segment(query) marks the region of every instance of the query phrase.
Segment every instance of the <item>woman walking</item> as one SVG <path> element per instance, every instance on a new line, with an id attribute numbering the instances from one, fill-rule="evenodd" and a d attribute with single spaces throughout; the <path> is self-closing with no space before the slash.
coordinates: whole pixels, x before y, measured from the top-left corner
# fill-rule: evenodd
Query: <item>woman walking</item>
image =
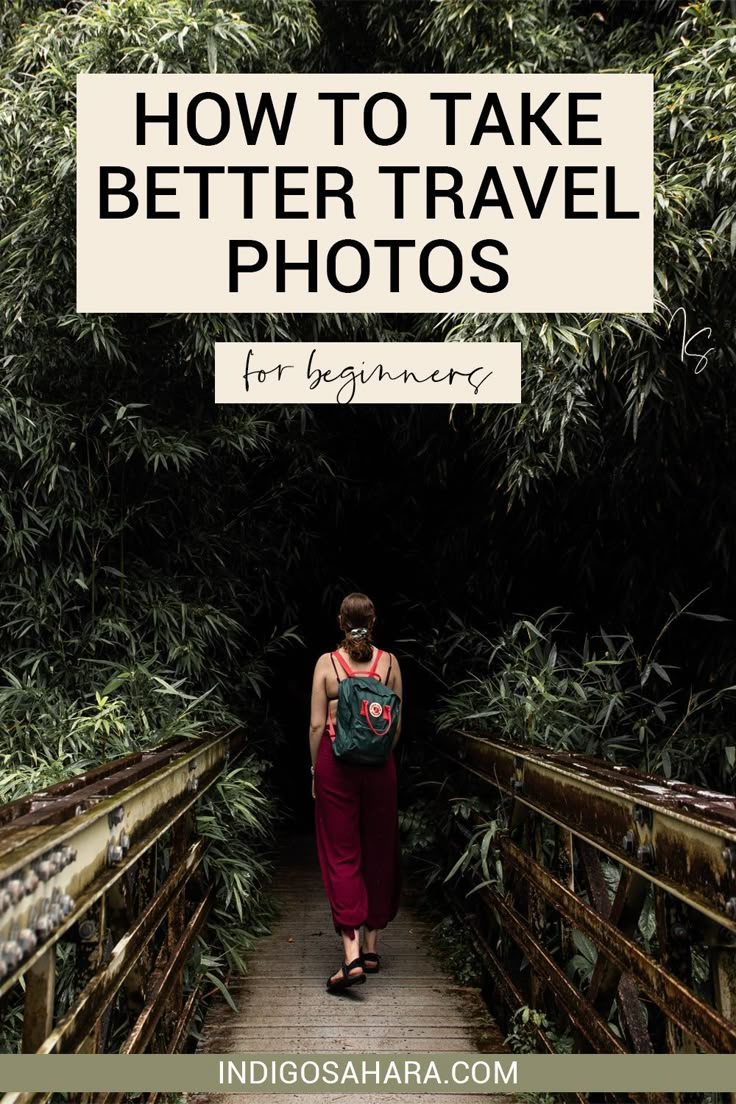
<path id="1" fill-rule="evenodd" d="M 370 599 L 362 593 L 351 593 L 342 601 L 338 621 L 344 636 L 336 652 L 322 654 L 315 666 L 311 702 L 310 739 L 317 846 L 322 876 L 336 931 L 343 937 L 344 963 L 327 981 L 327 989 L 334 992 L 365 981 L 366 973 L 377 973 L 381 966 L 376 944 L 379 932 L 396 916 L 401 882 L 396 777 L 394 750 L 400 731 L 402 682 L 397 658 L 377 648 L 372 641 L 376 612 Z M 356 703 L 358 742 L 363 731 L 364 748 L 345 753 L 346 731 L 351 725 L 351 701 Z M 337 744 L 335 722 L 342 726 Z M 360 690 L 369 687 L 362 701 Z M 365 928 L 361 947 L 360 926 Z"/>

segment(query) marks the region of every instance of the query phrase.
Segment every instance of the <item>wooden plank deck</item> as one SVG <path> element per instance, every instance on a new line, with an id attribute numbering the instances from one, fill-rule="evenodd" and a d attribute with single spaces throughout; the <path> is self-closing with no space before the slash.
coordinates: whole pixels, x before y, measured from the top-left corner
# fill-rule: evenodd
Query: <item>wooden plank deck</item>
<path id="1" fill-rule="evenodd" d="M 457 986 L 429 952 L 430 926 L 419 917 L 406 890 L 396 920 L 380 935 L 381 973 L 339 995 L 327 993 L 325 983 L 341 962 L 341 944 L 334 930 L 319 873 L 314 837 L 305 834 L 284 847 L 274 884 L 280 911 L 271 934 L 258 940 L 247 977 L 232 980 L 228 987 L 239 1009 L 236 1015 L 220 997 L 210 1009 L 199 1049 L 213 1053 L 290 1052 L 416 1052 L 469 1051 L 494 1054 L 504 1050 L 503 1039 L 488 1015 L 477 989 Z M 369 1094 L 365 1094 L 287 1095 L 223 1094 L 189 1095 L 189 1104 L 264 1104 L 286 1098 L 294 1104 L 317 1104 L 345 1099 L 348 1104 L 438 1104 L 509 1100 L 509 1096 L 430 1094 Z"/>

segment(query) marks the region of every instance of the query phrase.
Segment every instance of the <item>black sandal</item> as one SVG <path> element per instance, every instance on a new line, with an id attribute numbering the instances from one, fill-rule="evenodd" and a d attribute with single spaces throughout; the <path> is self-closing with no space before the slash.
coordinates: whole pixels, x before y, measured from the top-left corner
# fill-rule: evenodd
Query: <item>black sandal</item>
<path id="1" fill-rule="evenodd" d="M 358 974 L 350 974 L 350 970 L 363 965 L 360 956 L 348 964 L 344 963 L 341 965 L 342 977 L 335 981 L 332 980 L 332 974 L 327 980 L 326 988 L 330 992 L 337 992 L 350 987 L 355 984 L 360 984 L 365 982 L 366 978 L 365 972 Z"/>
<path id="2" fill-rule="evenodd" d="M 374 974 L 379 972 L 380 968 L 380 956 L 375 952 L 361 952 L 360 958 L 365 973 L 369 973 Z"/>

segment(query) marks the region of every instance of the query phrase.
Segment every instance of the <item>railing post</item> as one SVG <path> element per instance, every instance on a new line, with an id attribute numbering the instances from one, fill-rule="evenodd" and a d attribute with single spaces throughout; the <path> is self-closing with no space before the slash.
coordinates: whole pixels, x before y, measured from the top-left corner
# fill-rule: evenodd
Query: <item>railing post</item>
<path id="1" fill-rule="evenodd" d="M 556 825 L 557 861 L 557 871 L 559 879 L 564 884 L 573 892 L 575 891 L 574 866 L 573 834 L 562 826 Z M 559 919 L 560 942 L 561 954 L 566 961 L 572 954 L 571 928 L 561 913 Z"/>
<path id="2" fill-rule="evenodd" d="M 104 961 L 107 938 L 108 893 L 104 893 L 97 904 L 93 906 L 79 925 L 79 943 L 77 959 L 78 972 L 83 986 L 93 977 Z M 96 1053 L 105 1048 L 100 1046 L 102 1038 L 103 1024 L 100 1019 L 78 1049 L 80 1053 Z M 80 1104 L 93 1104 L 95 1094 L 85 1093 L 80 1096 Z"/>
<path id="3" fill-rule="evenodd" d="M 665 967 L 673 973 L 691 989 L 693 983 L 691 955 L 690 951 L 691 935 L 683 906 L 659 887 L 655 885 L 654 890 L 655 914 L 657 939 L 660 950 L 660 960 Z M 683 1032 L 671 1019 L 666 1018 L 665 1033 L 668 1051 L 672 1053 L 695 1053 L 695 1048 L 692 1039 Z M 682 1094 L 675 1094 L 677 1100 Z"/>
<path id="4" fill-rule="evenodd" d="M 124 935 L 137 915 L 134 905 L 135 890 L 134 885 L 134 872 L 130 871 L 110 888 L 106 894 L 107 926 L 114 944 Z M 145 992 L 150 970 L 150 955 L 147 947 L 142 953 L 136 965 L 127 977 L 123 985 L 129 1014 L 133 1019 L 139 1014 L 145 999 Z M 151 888 L 151 896 L 156 887 Z"/>
<path id="5" fill-rule="evenodd" d="M 26 984 L 24 1007 L 22 1049 L 23 1053 L 33 1053 L 39 1048 L 52 1029 L 54 1017 L 56 963 L 56 944 L 50 946 L 26 972 L 25 976 Z"/>
<path id="6" fill-rule="evenodd" d="M 529 884 L 528 888 L 527 909 L 530 928 L 538 945 L 543 946 L 546 921 L 546 904 L 543 897 L 533 885 Z M 544 864 L 544 854 L 541 818 L 535 813 L 529 819 L 528 845 L 530 852 L 539 864 Z M 530 1006 L 542 1012 L 546 987 L 543 980 L 530 964 Z"/>
<path id="7" fill-rule="evenodd" d="M 191 842 L 194 830 L 194 816 L 191 809 L 174 824 L 172 828 L 170 866 L 172 870 L 183 861 Z M 185 930 L 186 924 L 186 896 L 184 888 L 175 898 L 168 911 L 167 932 L 167 958 L 171 958 L 177 945 Z M 167 1006 L 167 1010 L 164 1020 L 168 1035 L 173 1030 L 183 1007 L 183 974 L 179 973 L 173 984 Z"/>
<path id="8" fill-rule="evenodd" d="M 736 947 L 732 942 L 727 944 L 715 944 L 710 947 L 710 964 L 715 1006 L 727 1020 L 736 1021 Z M 732 1092 L 727 1096 L 731 1104 L 736 1104 L 736 1092 Z"/>
<path id="9" fill-rule="evenodd" d="M 191 810 L 180 818 L 173 826 L 171 836 L 170 869 L 172 870 L 184 859 L 192 838 L 194 826 L 194 820 Z M 169 951 L 173 950 L 184 931 L 185 923 L 185 900 L 183 895 L 177 895 L 168 912 L 168 926 L 167 943 Z"/>
<path id="10" fill-rule="evenodd" d="M 610 910 L 608 919 L 627 937 L 631 937 L 635 931 L 649 887 L 648 881 L 637 872 L 624 868 L 621 873 L 618 889 Z M 588 998 L 594 1006 L 607 1015 L 617 991 L 621 972 L 618 966 L 606 958 L 604 954 L 599 954 L 588 989 Z"/>
<path id="11" fill-rule="evenodd" d="M 716 1006 L 725 1018 L 736 1021 L 736 949 L 731 945 L 726 946 L 716 946 L 711 948 L 711 967 Z"/>

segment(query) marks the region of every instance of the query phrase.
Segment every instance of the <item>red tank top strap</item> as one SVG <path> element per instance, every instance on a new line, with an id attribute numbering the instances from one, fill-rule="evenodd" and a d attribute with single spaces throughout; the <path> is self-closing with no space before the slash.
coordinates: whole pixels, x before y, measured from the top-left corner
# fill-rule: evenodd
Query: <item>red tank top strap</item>
<path id="1" fill-rule="evenodd" d="M 381 678 L 377 674 L 377 670 L 378 664 L 383 654 L 383 650 L 377 649 L 375 658 L 373 663 L 368 673 L 369 677 L 376 677 Z"/>
<path id="2" fill-rule="evenodd" d="M 348 665 L 338 651 L 333 651 L 332 656 L 336 658 L 348 676 L 352 677 L 355 673 Z"/>

